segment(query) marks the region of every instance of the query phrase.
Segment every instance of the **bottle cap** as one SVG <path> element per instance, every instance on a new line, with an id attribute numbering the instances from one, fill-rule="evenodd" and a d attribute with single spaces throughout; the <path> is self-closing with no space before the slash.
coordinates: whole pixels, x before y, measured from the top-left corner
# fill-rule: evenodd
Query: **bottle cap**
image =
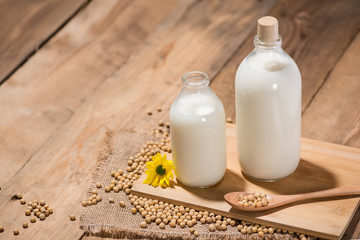
<path id="1" fill-rule="evenodd" d="M 266 16 L 259 19 L 258 20 L 257 31 L 258 39 L 263 42 L 274 42 L 278 40 L 278 20 L 275 18 L 271 16 Z"/>

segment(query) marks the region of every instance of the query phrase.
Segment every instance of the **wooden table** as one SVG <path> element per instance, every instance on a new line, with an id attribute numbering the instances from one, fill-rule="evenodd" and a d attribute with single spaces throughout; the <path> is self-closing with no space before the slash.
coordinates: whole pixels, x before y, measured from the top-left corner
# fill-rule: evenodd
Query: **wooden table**
<path id="1" fill-rule="evenodd" d="M 284 48 L 299 65 L 303 81 L 302 116 L 302 136 L 360 148 L 360 1 L 354 0 L 345 1 L 225 0 L 198 1 L 194 0 L 55 0 L 51 1 L 3 0 L 0 4 L 0 83 L 0 187 L 0 225 L 5 226 L 5 232 L 0 234 L 0 239 L 11 239 L 13 229 L 19 228 L 21 239 L 88 239 L 80 229 L 78 222 L 69 222 L 68 214 L 80 215 L 80 202 L 90 184 L 96 161 L 97 151 L 107 129 L 131 128 L 145 130 L 155 125 L 160 118 L 166 121 L 170 105 L 181 88 L 180 76 L 187 71 L 200 70 L 207 72 L 212 80 L 211 87 L 222 100 L 228 117 L 235 118 L 234 94 L 234 77 L 237 66 L 252 49 L 257 19 L 264 15 L 272 15 L 279 19 Z M 10 197 L 20 191 L 27 200 L 44 198 L 56 212 L 44 222 L 37 222 L 24 231 L 20 226 L 24 219 L 24 207 Z M 360 208 L 344 238 L 360 238 Z M 147 109 L 155 110 L 159 105 L 165 110 L 154 116 L 151 123 L 145 117 Z"/>

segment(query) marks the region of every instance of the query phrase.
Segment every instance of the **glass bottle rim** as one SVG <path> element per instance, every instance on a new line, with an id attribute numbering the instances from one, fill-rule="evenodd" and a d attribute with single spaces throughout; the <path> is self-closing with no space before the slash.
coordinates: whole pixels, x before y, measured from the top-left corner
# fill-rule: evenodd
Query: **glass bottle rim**
<path id="1" fill-rule="evenodd" d="M 258 37 L 258 35 L 255 35 L 254 40 L 254 45 L 258 47 L 269 48 L 274 48 L 278 47 L 282 45 L 282 38 L 279 34 L 278 36 L 278 39 L 276 41 L 272 42 L 265 42 L 261 41 Z"/>
<path id="2" fill-rule="evenodd" d="M 189 87 L 200 87 L 209 85 L 210 81 L 209 77 L 205 72 L 197 71 L 190 71 L 192 72 L 185 73 L 182 77 L 182 82 L 184 86 Z"/>

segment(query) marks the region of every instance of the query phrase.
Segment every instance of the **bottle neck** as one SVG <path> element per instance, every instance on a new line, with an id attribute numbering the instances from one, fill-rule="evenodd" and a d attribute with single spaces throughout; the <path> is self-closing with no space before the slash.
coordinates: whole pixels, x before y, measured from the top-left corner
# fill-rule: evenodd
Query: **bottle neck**
<path id="1" fill-rule="evenodd" d="M 187 73 L 182 76 L 183 87 L 184 89 L 193 90 L 199 90 L 208 87 L 210 82 L 208 75 L 206 73 L 199 71 L 193 71 Z"/>
<path id="2" fill-rule="evenodd" d="M 254 43 L 256 52 L 257 51 L 276 51 L 281 49 L 282 41 L 282 39 L 280 35 L 278 37 L 277 41 L 271 42 L 265 42 L 261 41 L 258 37 L 258 35 L 257 34 L 254 38 Z"/>

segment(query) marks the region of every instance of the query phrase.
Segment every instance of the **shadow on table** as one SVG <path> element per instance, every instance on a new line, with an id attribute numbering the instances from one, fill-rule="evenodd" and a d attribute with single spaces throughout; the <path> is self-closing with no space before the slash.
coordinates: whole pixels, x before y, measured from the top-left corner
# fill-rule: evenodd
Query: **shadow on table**
<path id="1" fill-rule="evenodd" d="M 215 185 L 207 188 L 194 188 L 188 187 L 183 184 L 182 184 L 178 179 L 176 184 L 188 192 L 197 196 L 197 197 L 209 200 L 220 201 L 224 201 L 224 195 L 229 192 L 239 191 L 243 191 L 245 186 L 246 182 L 243 178 L 234 172 L 228 169 L 226 169 L 225 175 L 221 181 Z"/>
<path id="2" fill-rule="evenodd" d="M 259 186 L 277 194 L 282 194 L 286 195 L 291 194 L 297 194 L 325 190 L 337 187 L 337 180 L 334 174 L 328 171 L 324 168 L 318 165 L 316 165 L 305 160 L 301 160 L 298 167 L 294 173 L 287 177 L 277 181 L 273 182 L 261 182 L 248 177 L 243 173 L 243 177 L 248 181 L 255 185 Z"/>

